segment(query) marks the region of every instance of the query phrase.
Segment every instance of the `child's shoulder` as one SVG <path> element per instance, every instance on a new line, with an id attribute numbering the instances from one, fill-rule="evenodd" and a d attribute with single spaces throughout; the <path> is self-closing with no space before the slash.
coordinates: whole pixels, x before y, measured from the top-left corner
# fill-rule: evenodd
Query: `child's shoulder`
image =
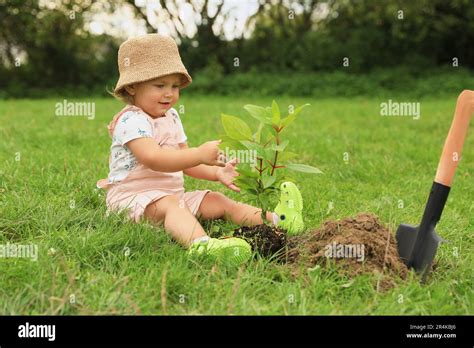
<path id="1" fill-rule="evenodd" d="M 128 106 L 121 110 L 117 119 L 118 123 L 122 124 L 126 124 L 130 121 L 142 121 L 146 120 L 149 121 L 150 116 L 144 111 L 140 108 L 132 105 Z"/>
<path id="2" fill-rule="evenodd" d="M 125 106 L 120 112 L 122 119 L 124 115 L 128 115 L 129 116 L 133 115 L 142 116 L 148 116 L 148 114 L 140 108 L 134 105 L 127 105 L 129 106 Z"/>
<path id="3" fill-rule="evenodd" d="M 125 107 L 117 116 L 116 121 L 114 127 L 114 133 L 123 132 L 124 129 L 146 127 L 151 127 L 152 124 L 150 120 L 150 116 L 146 113 L 140 108 L 133 106 L 129 107 Z"/>
<path id="4" fill-rule="evenodd" d="M 180 121 L 180 117 L 178 112 L 175 108 L 171 108 L 166 112 L 168 113 L 174 118 Z"/>

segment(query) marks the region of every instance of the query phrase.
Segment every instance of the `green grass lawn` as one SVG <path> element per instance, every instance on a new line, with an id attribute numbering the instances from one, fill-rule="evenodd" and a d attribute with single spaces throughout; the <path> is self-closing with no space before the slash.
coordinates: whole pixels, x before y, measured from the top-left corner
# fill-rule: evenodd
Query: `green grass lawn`
<path id="1" fill-rule="evenodd" d="M 117 215 L 106 216 L 105 197 L 94 189 L 97 179 L 106 177 L 110 140 L 105 126 L 122 104 L 111 99 L 80 100 L 96 102 L 96 118 L 55 116 L 55 104 L 63 100 L 63 99 L 0 101 L 0 243 L 37 244 L 39 256 L 37 261 L 21 258 L 0 258 L 0 314 L 260 314 L 265 315 L 332 314 L 474 314 L 473 301 L 474 183 L 474 134 L 468 134 L 463 155 L 446 208 L 437 229 L 438 233 L 449 242 L 441 245 L 437 255 L 438 267 L 423 287 L 412 277 L 386 292 L 378 292 L 374 286 L 374 276 L 360 276 L 352 283 L 332 270 L 303 271 L 295 280 L 287 266 L 259 258 L 238 269 L 215 266 L 209 262 L 189 262 L 183 249 L 173 242 L 164 231 L 146 223 L 134 224 Z M 280 105 L 312 103 L 288 129 L 289 150 L 302 154 L 299 162 L 313 165 L 324 171 L 323 175 L 296 174 L 305 202 L 305 221 L 308 229 L 315 229 L 325 220 L 342 218 L 363 211 L 375 213 L 394 231 L 400 222 L 419 224 L 453 114 L 456 96 L 421 100 L 421 118 L 380 116 L 380 103 L 388 100 L 358 98 L 313 100 L 284 97 L 277 99 Z M 268 98 L 207 97 L 189 96 L 185 93 L 177 105 L 184 104 L 185 112 L 181 116 L 191 147 L 216 138 L 221 134 L 220 112 L 247 117 L 243 104 L 271 105 Z M 240 195 L 219 184 L 186 178 L 186 190 L 211 188 L 238 200 Z M 205 226 L 216 233 L 224 233 L 236 226 L 216 221 Z"/>

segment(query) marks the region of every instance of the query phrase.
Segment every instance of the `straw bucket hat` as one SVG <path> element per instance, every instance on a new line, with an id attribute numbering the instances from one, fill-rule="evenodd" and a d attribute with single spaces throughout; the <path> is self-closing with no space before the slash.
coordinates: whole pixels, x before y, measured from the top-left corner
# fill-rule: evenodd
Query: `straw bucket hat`
<path id="1" fill-rule="evenodd" d="M 183 82 L 179 88 L 185 88 L 193 81 L 181 60 L 177 45 L 173 39 L 169 36 L 157 34 L 148 34 L 128 39 L 119 46 L 118 57 L 118 64 L 120 76 L 113 93 L 119 94 L 126 85 L 145 81 L 171 74 L 178 73 L 183 76 Z"/>

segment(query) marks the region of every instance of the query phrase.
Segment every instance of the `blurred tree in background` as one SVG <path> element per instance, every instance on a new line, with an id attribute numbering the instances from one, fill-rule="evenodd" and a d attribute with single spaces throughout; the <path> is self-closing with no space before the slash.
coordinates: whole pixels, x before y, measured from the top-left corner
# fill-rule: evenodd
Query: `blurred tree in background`
<path id="1" fill-rule="evenodd" d="M 39 6 L 38 1 L 30 0 L 24 1 L 16 0 L 14 1 L 0 1 L 0 37 L 2 48 L 3 67 L 0 71 L 0 88 L 9 87 L 12 93 L 21 95 L 26 90 L 36 90 L 41 96 L 41 90 L 55 88 L 59 90 L 65 87 L 69 87 L 74 90 L 81 88 L 85 91 L 99 83 L 106 81 L 116 74 L 116 52 L 117 46 L 114 38 L 104 35 L 93 35 L 84 29 L 84 15 L 90 8 L 93 2 L 81 1 L 67 1 L 56 3 L 55 7 L 48 8 Z"/>
<path id="2" fill-rule="evenodd" d="M 336 16 L 330 16 L 327 21 L 328 36 L 337 46 L 344 47 L 345 55 L 353 57 L 353 66 L 358 70 L 367 71 L 374 67 L 388 67 L 402 65 L 418 69 L 428 66 L 451 64 L 453 57 L 457 57 L 464 66 L 474 67 L 473 46 L 468 44 L 474 40 L 474 23 L 468 19 L 474 17 L 474 3 L 470 0 L 457 0 L 445 1 L 441 0 L 393 1 L 341 1 L 331 0 L 331 6 Z"/>
<path id="3" fill-rule="evenodd" d="M 332 71 L 337 76 L 326 80 L 345 80 L 339 74 L 366 74 L 378 71 L 381 78 L 389 71 L 386 80 L 403 73 L 419 76 L 428 69 L 451 67 L 456 64 L 465 69 L 474 69 L 474 19 L 474 3 L 470 0 L 384 0 L 303 0 L 299 1 L 279 0 L 266 1 L 255 0 L 256 10 L 247 20 L 244 31 L 238 33 L 236 28 L 231 40 L 224 35 L 224 24 L 232 24 L 234 8 L 225 7 L 225 0 L 159 0 L 151 11 L 146 1 L 122 0 L 116 2 L 68 0 L 35 1 L 31 0 L 0 0 L 0 51 L 2 63 L 0 67 L 0 96 L 40 96 L 68 91 L 74 95 L 103 94 L 106 87 L 112 88 L 117 78 L 116 56 L 119 44 L 127 38 L 106 31 L 99 35 L 87 29 L 92 17 L 99 13 L 114 16 L 117 11 L 128 9 L 136 19 L 142 21 L 148 32 L 160 32 L 160 24 L 165 23 L 180 45 L 181 54 L 187 68 L 196 79 L 196 91 L 218 92 L 215 82 L 231 75 L 238 86 L 258 84 L 257 78 L 266 74 L 276 74 L 293 78 L 313 74 L 320 76 Z M 185 6 L 191 15 L 182 16 Z M 465 74 L 472 76 L 471 70 L 460 70 Z M 343 67 L 344 58 L 350 63 Z M 234 6 L 246 6 L 245 2 Z"/>

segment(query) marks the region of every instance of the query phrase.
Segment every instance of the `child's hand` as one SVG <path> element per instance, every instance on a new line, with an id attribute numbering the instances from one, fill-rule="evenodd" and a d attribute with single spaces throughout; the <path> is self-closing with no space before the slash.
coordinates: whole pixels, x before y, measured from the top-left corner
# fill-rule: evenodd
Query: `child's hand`
<path id="1" fill-rule="evenodd" d="M 201 155 L 201 163 L 204 164 L 214 166 L 225 167 L 226 165 L 224 161 L 222 161 L 223 156 L 221 151 L 218 147 L 222 140 L 216 140 L 214 141 L 210 141 L 203 144 L 198 147 L 199 152 Z"/>
<path id="2" fill-rule="evenodd" d="M 235 158 L 230 161 L 226 163 L 224 168 L 217 168 L 216 175 L 217 179 L 223 184 L 229 188 L 237 192 L 240 192 L 240 188 L 233 184 L 233 181 L 236 176 L 239 176 L 239 173 L 235 170 L 235 166 L 236 166 L 238 162 L 237 158 Z"/>

